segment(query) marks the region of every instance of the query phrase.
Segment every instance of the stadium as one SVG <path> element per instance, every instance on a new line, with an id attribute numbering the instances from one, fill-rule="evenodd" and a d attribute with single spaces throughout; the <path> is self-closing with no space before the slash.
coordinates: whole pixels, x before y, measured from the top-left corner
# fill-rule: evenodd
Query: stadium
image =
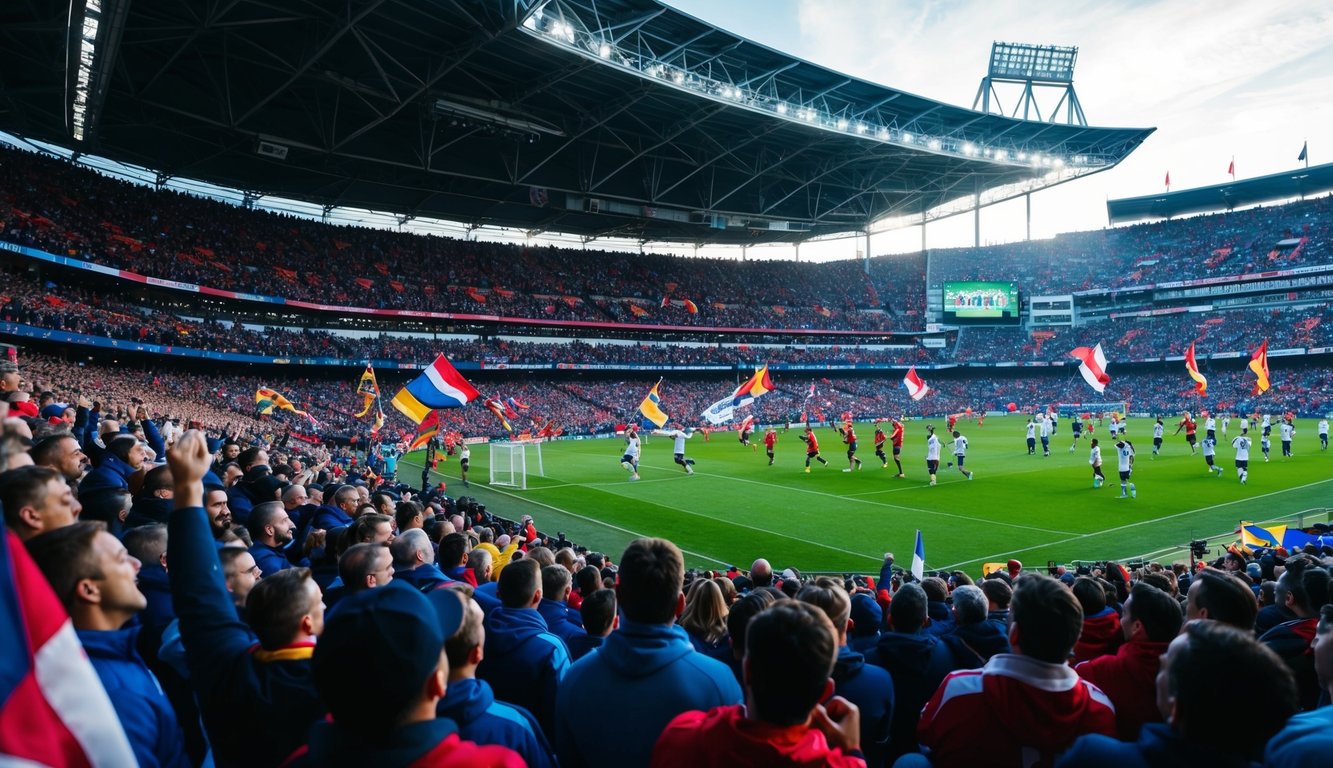
<path id="1" fill-rule="evenodd" d="M 1333 166 L 1309 163 L 1309 142 L 1280 170 L 1226 182 L 1107 197 L 1097 226 L 1034 239 L 1032 216 L 1124 171 L 1165 130 L 1090 125 L 1074 86 L 1078 47 L 994 41 L 970 108 L 841 72 L 654 0 L 351 3 L 31 0 L 0 11 L 0 337 L 9 352 L 0 381 L 8 406 L 0 479 L 8 532 L 4 601 L 16 627 L 67 614 L 94 661 L 69 679 L 107 680 L 86 623 L 107 611 L 60 592 L 77 581 L 49 543 L 76 528 L 123 543 L 148 607 L 122 611 L 137 637 L 142 701 L 170 714 L 174 729 L 151 749 L 110 685 L 95 717 L 54 705 L 38 739 L 0 734 L 0 754 L 45 764 L 101 763 L 330 763 L 340 743 L 361 763 L 395 764 L 382 738 L 353 733 L 354 696 L 320 675 L 320 653 L 365 653 L 387 700 L 395 639 L 331 643 L 311 624 L 274 646 L 275 599 L 294 604 L 315 584 L 320 626 L 349 639 L 357 610 L 420 616 L 375 595 L 379 565 L 432 600 L 467 585 L 442 613 L 450 690 L 460 668 L 521 726 L 491 730 L 437 706 L 480 764 L 512 764 L 493 745 L 530 764 L 664 764 L 683 712 L 741 703 L 732 693 L 639 717 L 652 732 L 589 734 L 566 714 L 599 673 L 580 659 L 559 689 L 451 651 L 473 608 L 485 613 L 485 658 L 502 658 L 529 613 L 566 665 L 587 650 L 606 586 L 618 627 L 643 625 L 642 558 L 677 558 L 687 595 L 666 622 L 749 696 L 743 626 L 775 600 L 815 604 L 848 651 L 847 621 L 860 622 L 865 662 L 890 674 L 900 694 L 866 693 L 835 669 L 836 693 L 861 711 L 855 739 L 825 695 L 802 711 L 829 763 L 966 765 L 976 758 L 944 736 L 946 672 L 991 668 L 965 607 L 978 598 L 1007 654 L 1019 620 L 984 585 L 1071 584 L 1040 604 L 1077 609 L 1080 627 L 1064 654 L 1091 665 L 1133 645 L 1128 596 L 1150 588 L 1179 600 L 1184 617 L 1241 625 L 1257 666 L 1280 657 L 1299 702 L 1240 750 L 1320 748 L 1278 733 L 1298 707 L 1327 720 L 1315 622 L 1331 601 L 1328 421 L 1333 405 Z M 1136 617 L 1155 643 L 1147 689 L 1085 683 L 1115 705 L 1115 726 L 1016 737 L 1047 764 L 1098 748 L 1079 734 L 1120 735 L 1124 749 L 1168 726 L 1143 701 L 1167 642 Z M 220 678 L 203 659 L 252 646 L 313 676 L 274 698 L 256 697 L 272 670 L 242 653 Z M 940 638 L 929 683 L 909 683 L 888 648 L 902 633 Z M 1249 624 L 1201 607 L 1190 584 L 1241 585 Z M 530 573 L 541 605 L 517 605 L 502 573 Z M 991 242 L 982 218 L 1006 217 L 1012 242 Z M 40 643 L 30 638 L 20 675 L 41 674 Z M 924 592 L 928 622 L 892 613 Z M 281 735 L 265 719 L 280 711 L 304 719 Z M 24 699 L 0 686 L 4 717 Z M 56 588 L 32 593 L 34 567 Z M 754 752 L 734 763 L 783 764 Z M 634 696 L 676 695 L 646 684 Z"/>

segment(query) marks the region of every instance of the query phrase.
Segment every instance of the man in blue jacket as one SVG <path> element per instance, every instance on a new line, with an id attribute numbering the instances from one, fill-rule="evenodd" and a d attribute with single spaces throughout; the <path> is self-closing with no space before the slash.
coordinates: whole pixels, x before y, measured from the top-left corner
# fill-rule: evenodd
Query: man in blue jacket
<path id="1" fill-rule="evenodd" d="M 293 562 L 291 558 L 300 555 L 300 548 L 295 546 L 289 554 L 296 526 L 281 503 L 276 501 L 259 503 L 252 508 L 246 527 L 250 533 L 253 544 L 251 551 L 263 573 L 270 575 L 295 566 L 309 566 L 309 561 L 304 559 Z"/>
<path id="2" fill-rule="evenodd" d="M 916 730 L 921 710 L 948 674 L 954 670 L 953 655 L 947 645 L 936 635 L 927 634 L 924 629 L 928 622 L 926 592 L 915 583 L 906 583 L 896 592 L 890 605 L 891 631 L 883 633 L 873 653 L 867 655 L 868 660 L 886 669 L 893 679 L 895 698 L 887 759 L 890 763 L 900 755 L 918 750 Z"/>
<path id="3" fill-rule="evenodd" d="M 608 636 L 600 649 L 578 660 L 560 688 L 556 718 L 556 747 L 562 766 L 648 765 L 658 736 L 676 715 L 689 711 L 743 703 L 743 695 L 729 667 L 694 650 L 685 631 L 673 622 L 684 606 L 684 562 L 679 548 L 663 539 L 643 538 L 630 543 L 622 556 L 616 588 L 624 619 L 619 628 Z M 604 702 L 596 717 L 588 717 L 585 704 L 590 701 Z"/>
<path id="4" fill-rule="evenodd" d="M 310 677 L 315 638 L 323 631 L 324 611 L 320 591 L 303 567 L 265 577 L 251 592 L 247 604 L 251 629 L 238 618 L 229 595 L 203 503 L 203 479 L 211 463 L 204 435 L 192 429 L 181 436 L 167 455 L 174 482 L 175 511 L 169 523 L 168 562 L 174 604 L 191 683 L 219 766 L 273 765 L 283 761 L 304 745 L 310 725 L 323 717 L 327 709 L 320 701 Z"/>
<path id="5" fill-rule="evenodd" d="M 27 543 L 28 550 L 68 611 L 81 642 L 105 688 L 140 766 L 189 766 L 179 723 L 168 699 L 135 648 L 141 627 L 127 625 L 148 603 L 136 584 L 140 564 L 100 522 L 83 521 L 36 536 Z"/>
<path id="6" fill-rule="evenodd" d="M 444 648 L 449 662 L 449 675 L 447 691 L 436 707 L 438 715 L 452 720 L 457 726 L 461 738 L 483 745 L 497 745 L 509 748 L 520 754 L 531 768 L 553 768 L 556 764 L 551 746 L 533 715 L 523 708 L 497 701 L 486 681 L 476 679 L 476 668 L 483 658 L 486 635 L 484 627 L 485 614 L 476 602 L 459 593 L 459 598 L 466 602 L 463 617 L 458 630 L 446 640 Z"/>
<path id="7" fill-rule="evenodd" d="M 422 529 L 410 529 L 403 532 L 391 543 L 389 547 L 393 562 L 395 580 L 401 580 L 422 592 L 430 591 L 440 586 L 451 582 L 434 562 L 435 553 L 428 535 Z"/>
<path id="8" fill-rule="evenodd" d="M 556 693 L 570 666 L 569 652 L 561 639 L 547 631 L 546 623 L 536 609 L 542 597 L 539 565 L 534 560 L 523 559 L 507 566 L 501 574 L 498 591 L 502 606 L 492 611 L 486 618 L 485 656 L 478 667 L 477 676 L 488 682 L 500 700 L 521 706 L 533 713 L 549 736 L 556 713 Z"/>
<path id="9" fill-rule="evenodd" d="M 834 695 L 843 697 L 856 705 L 860 712 L 860 742 L 868 767 L 873 768 L 885 765 L 884 759 L 894 707 L 894 691 L 892 678 L 883 668 L 866 664 L 864 655 L 849 648 L 847 637 L 851 611 L 851 602 L 842 585 L 831 579 L 821 578 L 814 584 L 805 586 L 797 593 L 796 600 L 816 606 L 828 616 L 836 633 L 837 655 L 832 675 L 835 686 Z"/>
<path id="10" fill-rule="evenodd" d="M 354 486 L 344 485 L 325 493 L 326 502 L 315 512 L 310 524 L 312 529 L 329 531 L 351 525 L 355 519 L 355 511 L 359 503 L 359 495 Z"/>
<path id="11" fill-rule="evenodd" d="M 147 455 L 136 438 L 127 434 L 119 434 L 109 441 L 100 462 L 80 483 L 79 492 L 81 497 L 89 497 L 96 493 L 112 491 L 129 491 L 129 478 L 143 467 Z"/>
<path id="12" fill-rule="evenodd" d="M 542 568 L 543 597 L 538 607 L 539 612 L 547 623 L 548 631 L 560 637 L 569 646 L 579 637 L 587 634 L 581 625 L 571 619 L 571 613 L 567 602 L 572 589 L 570 572 L 563 565 L 555 564 Z"/>
<path id="13" fill-rule="evenodd" d="M 1333 707 L 1326 703 L 1320 708 L 1300 713 L 1291 718 L 1280 732 L 1270 740 L 1266 748 L 1264 764 L 1272 768 L 1297 768 L 1322 766 L 1333 752 Z M 1322 693 L 1322 699 L 1326 702 L 1333 696 L 1333 603 L 1322 606 L 1312 649 L 1312 655 Z"/>

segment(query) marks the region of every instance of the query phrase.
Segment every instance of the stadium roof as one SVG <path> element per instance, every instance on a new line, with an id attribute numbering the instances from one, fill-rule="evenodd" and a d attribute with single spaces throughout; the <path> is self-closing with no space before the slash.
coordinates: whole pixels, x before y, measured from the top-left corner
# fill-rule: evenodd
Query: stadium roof
<path id="1" fill-rule="evenodd" d="M 819 235 L 860 230 L 885 216 L 932 218 L 956 212 L 959 200 L 996 201 L 1114 167 L 1154 130 L 1102 128 L 1017 120 L 956 107 L 843 75 L 738 37 L 652 0 L 354 0 L 334 4 L 308 0 L 80 0 L 24 0 L 23 1 L 0 6 L 0 129 L 184 177 L 312 202 L 529 230 L 703 243 L 798 241 Z"/>
<path id="2" fill-rule="evenodd" d="M 1269 202 L 1281 201 L 1333 191 L 1333 163 L 1331 163 L 1223 184 L 1152 195 L 1107 201 L 1109 223 L 1114 224 L 1150 218 L 1168 218 L 1190 214 L 1213 212 Z"/>

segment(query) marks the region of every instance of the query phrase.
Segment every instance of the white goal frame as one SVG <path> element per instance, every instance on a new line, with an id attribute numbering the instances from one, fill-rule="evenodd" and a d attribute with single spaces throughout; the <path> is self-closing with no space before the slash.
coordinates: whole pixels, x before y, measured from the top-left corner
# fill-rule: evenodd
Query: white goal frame
<path id="1" fill-rule="evenodd" d="M 543 440 L 516 440 L 512 441 L 490 442 L 489 471 L 489 484 L 494 486 L 510 487 L 526 491 L 529 472 L 544 477 L 544 469 L 541 445 Z"/>

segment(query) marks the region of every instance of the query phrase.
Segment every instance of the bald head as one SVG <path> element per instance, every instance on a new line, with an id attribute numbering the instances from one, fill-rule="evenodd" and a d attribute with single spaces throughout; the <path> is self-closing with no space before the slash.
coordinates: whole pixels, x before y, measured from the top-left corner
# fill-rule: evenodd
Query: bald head
<path id="1" fill-rule="evenodd" d="M 752 584 L 756 587 L 768 586 L 772 585 L 773 577 L 773 572 L 771 564 L 765 559 L 761 558 L 754 561 L 750 569 L 750 577 Z"/>

